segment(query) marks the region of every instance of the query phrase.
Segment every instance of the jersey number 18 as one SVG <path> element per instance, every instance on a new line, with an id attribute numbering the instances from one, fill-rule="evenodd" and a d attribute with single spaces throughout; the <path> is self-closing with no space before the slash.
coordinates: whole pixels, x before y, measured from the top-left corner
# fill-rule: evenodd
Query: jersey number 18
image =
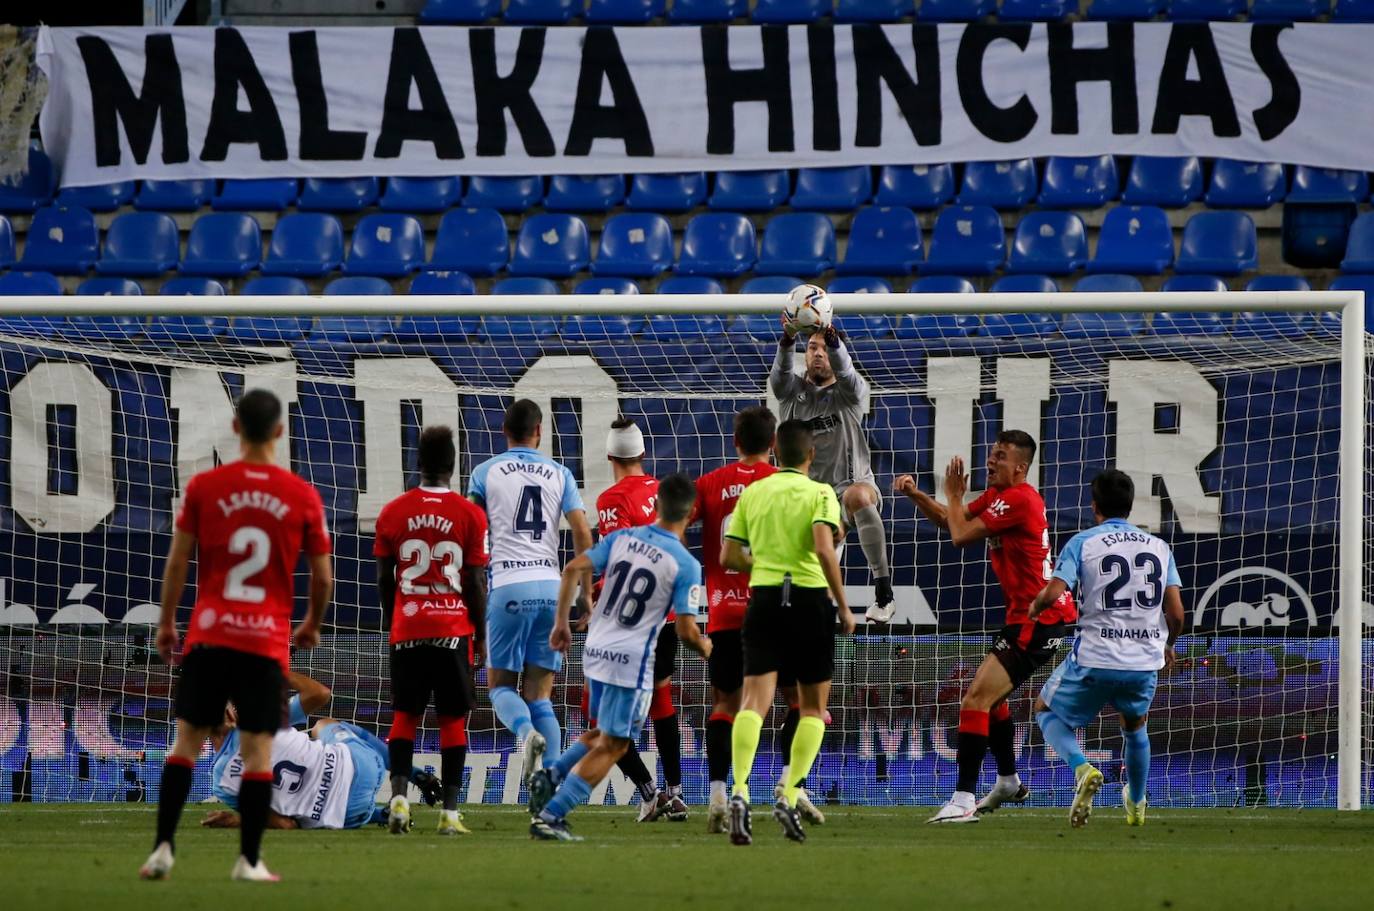
<path id="1" fill-rule="evenodd" d="M 647 608 L 647 602 L 653 595 L 657 582 L 653 573 L 643 567 L 634 569 L 629 561 L 619 561 L 606 573 L 611 582 L 611 588 L 605 599 L 605 605 L 602 610 L 603 616 L 615 616 L 618 623 L 626 627 L 635 627 L 640 623 Z"/>

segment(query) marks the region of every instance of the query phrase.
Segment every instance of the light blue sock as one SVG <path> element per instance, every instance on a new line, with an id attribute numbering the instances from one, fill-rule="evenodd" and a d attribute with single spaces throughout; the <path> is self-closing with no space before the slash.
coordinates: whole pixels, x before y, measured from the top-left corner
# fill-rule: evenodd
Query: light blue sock
<path id="1" fill-rule="evenodd" d="M 1059 757 L 1069 764 L 1070 768 L 1074 769 L 1086 762 L 1074 732 L 1051 711 L 1043 711 L 1036 715 L 1036 720 L 1046 740 L 1053 748 Z"/>
<path id="2" fill-rule="evenodd" d="M 546 767 L 559 759 L 562 753 L 561 740 L 562 732 L 551 701 L 547 699 L 533 701 L 529 706 L 529 716 L 535 729 L 545 738 L 546 746 L 543 761 Z"/>
<path id="3" fill-rule="evenodd" d="M 580 741 L 576 741 L 561 755 L 557 761 L 548 766 L 550 772 L 554 779 L 555 784 L 561 783 L 571 772 L 574 767 L 589 751 L 588 747 Z"/>
<path id="4" fill-rule="evenodd" d="M 541 818 L 548 822 L 552 822 L 564 819 L 574 808 L 583 804 L 590 798 L 592 786 L 578 775 L 570 773 L 564 780 L 553 797 L 541 813 Z"/>
<path id="5" fill-rule="evenodd" d="M 1151 757 L 1151 749 L 1146 727 L 1142 725 L 1139 729 L 1132 731 L 1123 731 L 1128 783 L 1130 799 L 1134 802 L 1138 802 L 1146 796 L 1148 774 Z"/>
<path id="6" fill-rule="evenodd" d="M 510 687 L 497 687 L 490 690 L 490 699 L 498 719 L 519 738 L 523 739 L 534 727 L 529 707 L 516 691 Z"/>

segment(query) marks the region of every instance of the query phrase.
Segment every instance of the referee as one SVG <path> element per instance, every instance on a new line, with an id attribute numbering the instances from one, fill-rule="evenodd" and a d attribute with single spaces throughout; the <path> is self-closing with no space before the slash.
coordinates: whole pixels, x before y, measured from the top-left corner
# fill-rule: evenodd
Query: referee
<path id="1" fill-rule="evenodd" d="M 784 796 L 777 800 L 773 813 L 789 840 L 805 841 L 797 809 L 798 783 L 806 777 L 820 750 L 825 728 L 824 719 L 832 676 L 836 614 L 845 635 L 854 632 L 855 621 L 845 600 L 835 542 L 843 535 L 839 503 L 832 487 L 809 479 L 808 472 L 816 453 L 811 427 L 803 420 L 789 420 L 778 426 L 775 447 L 781 470 L 748 486 L 740 496 L 726 533 L 722 563 L 729 569 L 750 572 L 751 594 L 743 625 L 744 677 L 742 708 L 734 720 L 732 744 L 735 785 L 730 805 L 730 835 L 735 845 L 752 843 L 748 783 L 766 712 L 771 706 L 780 673 L 797 681 L 801 716 L 791 750 Z"/>

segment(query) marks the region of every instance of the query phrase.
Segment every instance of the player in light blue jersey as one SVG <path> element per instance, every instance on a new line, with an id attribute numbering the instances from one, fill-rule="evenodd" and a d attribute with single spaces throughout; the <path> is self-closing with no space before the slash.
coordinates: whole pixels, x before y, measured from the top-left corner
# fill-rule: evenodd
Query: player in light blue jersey
<path id="1" fill-rule="evenodd" d="M 543 414 L 536 402 L 521 398 L 505 412 L 503 427 L 509 449 L 473 469 L 468 496 L 487 512 L 490 546 L 486 643 L 491 703 L 499 720 L 517 736 L 526 780 L 543 759 L 556 760 L 561 750 L 561 729 L 551 701 L 554 674 L 562 667 L 562 655 L 548 645 L 556 611 L 560 573 L 559 560 L 560 518 L 566 518 L 571 528 L 575 552 L 579 555 L 590 549 L 593 539 L 576 482 L 570 470 L 539 452 Z M 591 592 L 591 576 L 582 574 L 583 592 Z"/>
<path id="2" fill-rule="evenodd" d="M 1175 659 L 1173 647 L 1185 621 L 1180 578 L 1172 552 L 1164 541 L 1127 522 L 1135 498 L 1131 476 L 1113 468 L 1098 473 L 1091 486 L 1096 526 L 1076 535 L 1061 552 L 1049 582 L 1029 608 L 1032 619 L 1069 589 L 1078 589 L 1079 629 L 1072 650 L 1044 685 L 1035 705 L 1036 720 L 1047 742 L 1074 769 L 1076 786 L 1070 817 L 1072 827 L 1085 826 L 1104 776 L 1085 759 L 1074 732 L 1092 721 L 1106 704 L 1119 712 L 1124 739 L 1128 782 L 1122 792 L 1128 825 L 1144 825 L 1150 752 L 1146 721 L 1160 669 L 1171 666 Z"/>
<path id="3" fill-rule="evenodd" d="M 541 840 L 580 841 L 569 831 L 565 817 L 588 797 L 639 736 L 648 714 L 654 686 L 654 648 L 669 610 L 676 611 L 675 627 L 681 642 L 707 659 L 712 642 L 700 632 L 696 619 L 701 599 L 702 570 L 681 541 L 696 499 L 695 484 L 680 472 L 661 480 L 658 490 L 658 523 L 615 531 L 565 567 L 558 595 L 558 615 L 548 645 L 564 653 L 571 643 L 570 610 L 578 579 L 592 569 L 605 580 L 584 645 L 584 667 L 589 689 L 589 707 L 598 724 L 557 760 L 530 777 L 531 836 Z"/>

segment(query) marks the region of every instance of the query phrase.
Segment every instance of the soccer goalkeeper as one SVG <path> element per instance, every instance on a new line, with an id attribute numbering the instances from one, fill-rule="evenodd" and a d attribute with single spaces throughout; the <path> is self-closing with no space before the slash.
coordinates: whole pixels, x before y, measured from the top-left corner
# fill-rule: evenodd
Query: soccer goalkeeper
<path id="1" fill-rule="evenodd" d="M 810 425 L 817 454 L 809 472 L 812 479 L 832 486 L 839 498 L 846 528 L 857 527 L 859 542 L 874 578 L 874 602 L 864 614 L 869 622 L 889 623 L 895 613 L 885 531 L 879 509 L 881 501 L 871 464 L 870 450 L 862 424 L 869 408 L 870 386 L 857 370 L 839 331 L 832 324 L 811 335 L 806 343 L 804 370 L 794 371 L 793 360 L 797 331 L 784 314 L 782 333 L 769 380 L 772 391 L 778 400 L 781 421 L 800 420 Z"/>

